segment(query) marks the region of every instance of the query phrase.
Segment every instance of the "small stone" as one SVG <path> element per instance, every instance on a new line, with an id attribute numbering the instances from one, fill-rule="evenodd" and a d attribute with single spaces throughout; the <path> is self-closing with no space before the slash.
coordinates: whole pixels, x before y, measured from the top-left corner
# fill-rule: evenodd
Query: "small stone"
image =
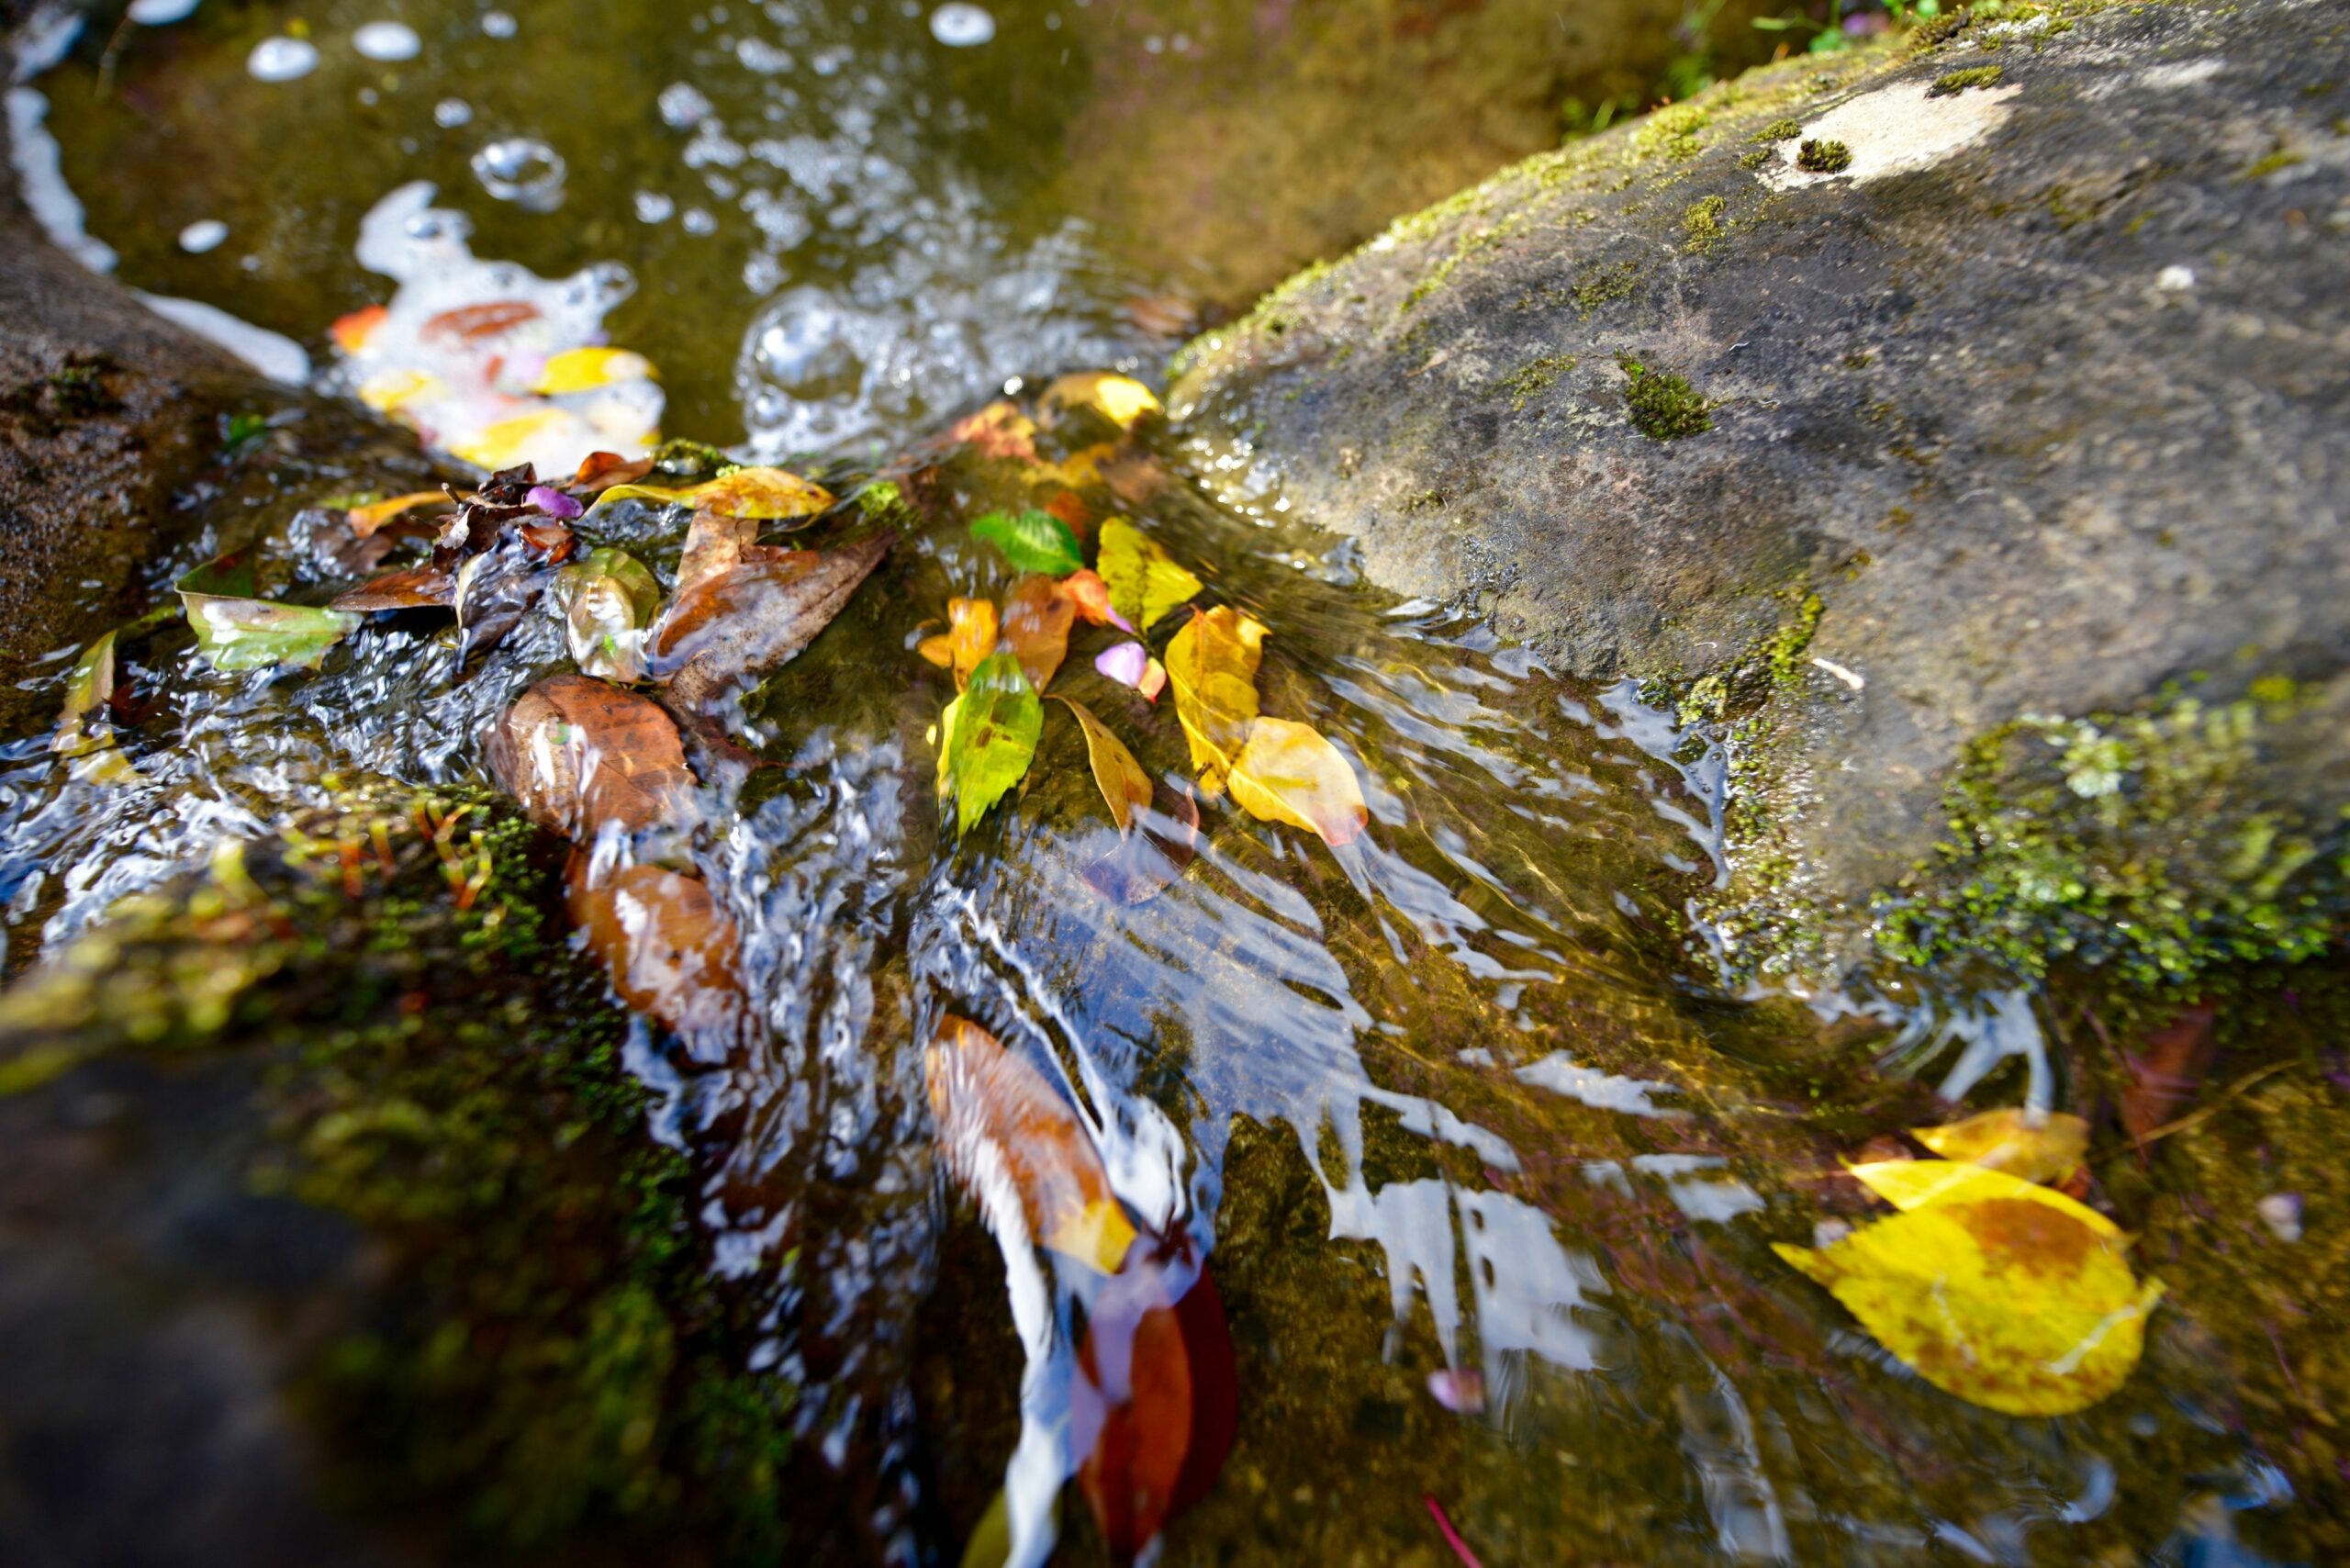
<path id="1" fill-rule="evenodd" d="M 2297 1193 L 2274 1193 L 2262 1198 L 2255 1204 L 2257 1215 L 2277 1239 L 2289 1244 L 2297 1242 L 2302 1238 L 2302 1197 Z"/>
<path id="2" fill-rule="evenodd" d="M 2172 264 L 2163 268 L 2157 275 L 2157 287 L 2171 291 L 2185 291 L 2194 287 L 2197 276 L 2192 269 L 2181 264 Z"/>

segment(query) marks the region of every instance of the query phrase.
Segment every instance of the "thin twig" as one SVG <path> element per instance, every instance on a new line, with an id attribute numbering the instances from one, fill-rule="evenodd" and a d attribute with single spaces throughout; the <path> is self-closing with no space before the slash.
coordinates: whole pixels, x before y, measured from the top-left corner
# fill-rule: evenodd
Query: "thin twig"
<path id="1" fill-rule="evenodd" d="M 2138 1141 L 2143 1146 L 2192 1127 L 2210 1118 L 2255 1084 L 2298 1064 L 2288 1060 L 2274 1063 L 2255 1071 L 2236 1082 L 2210 1103 L 2189 1114 L 2160 1126 L 2145 1134 Z"/>

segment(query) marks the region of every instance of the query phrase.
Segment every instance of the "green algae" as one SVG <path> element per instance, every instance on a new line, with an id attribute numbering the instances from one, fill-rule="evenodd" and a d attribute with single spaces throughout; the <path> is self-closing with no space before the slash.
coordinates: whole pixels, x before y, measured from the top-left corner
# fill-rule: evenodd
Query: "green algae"
<path id="1" fill-rule="evenodd" d="M 1848 145 L 1841 140 L 1807 139 L 1800 145 L 1796 161 L 1797 167 L 1807 172 L 1830 174 L 1840 173 L 1850 167 L 1852 156 Z"/>
<path id="2" fill-rule="evenodd" d="M 1685 250 L 1692 254 L 1706 254 L 1728 233 L 1728 226 L 1721 219 L 1727 206 L 1726 198 L 1718 195 L 1705 197 L 1692 204 L 1684 211 L 1682 222 Z"/>
<path id="3" fill-rule="evenodd" d="M 1698 435 L 1711 429 L 1710 402 L 1694 389 L 1685 375 L 1650 367 L 1630 356 L 1618 354 L 1618 364 L 1628 378 L 1625 398 L 1630 422 L 1642 434 L 1660 442 Z"/>
<path id="4" fill-rule="evenodd" d="M 1522 366 L 1502 380 L 1499 389 L 1511 396 L 1513 412 L 1523 412 L 1528 405 L 1564 375 L 1572 372 L 1579 363 L 1576 355 L 1553 354 L 1541 356 Z"/>
<path id="5" fill-rule="evenodd" d="M 1944 73 L 1933 82 L 1928 91 L 1928 97 L 1953 96 L 1972 88 L 1987 88 L 1997 85 L 2003 76 L 2003 66 L 1992 64 L 1958 70 Z"/>

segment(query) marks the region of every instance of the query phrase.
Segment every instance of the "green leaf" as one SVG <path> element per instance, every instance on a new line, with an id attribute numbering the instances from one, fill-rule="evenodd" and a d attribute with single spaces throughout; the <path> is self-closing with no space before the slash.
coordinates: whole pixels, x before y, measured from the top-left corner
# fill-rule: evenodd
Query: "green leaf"
<path id="1" fill-rule="evenodd" d="M 1047 512 L 1032 509 L 1014 515 L 995 511 L 985 514 L 969 524 L 973 537 L 993 544 L 1021 571 L 1063 577 L 1080 569 L 1084 563 L 1077 538 L 1069 525 Z"/>
<path id="2" fill-rule="evenodd" d="M 946 708 L 940 724 L 939 793 L 955 801 L 957 834 L 960 838 L 1025 774 L 1035 756 L 1042 728 L 1041 704 L 1013 653 L 1005 650 L 982 660 L 972 673 L 969 688 Z"/>
<path id="3" fill-rule="evenodd" d="M 285 664 L 316 666 L 328 649 L 359 625 L 364 618 L 354 613 L 286 604 L 251 597 L 257 580 L 252 562 L 241 554 L 229 554 L 190 572 L 176 583 L 186 618 L 206 657 L 218 669 L 234 673 Z"/>

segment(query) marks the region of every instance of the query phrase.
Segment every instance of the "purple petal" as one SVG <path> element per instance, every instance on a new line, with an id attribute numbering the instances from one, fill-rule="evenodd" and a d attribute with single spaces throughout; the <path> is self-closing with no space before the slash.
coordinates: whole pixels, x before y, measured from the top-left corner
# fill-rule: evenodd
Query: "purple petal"
<path id="1" fill-rule="evenodd" d="M 1149 660 L 1147 649 L 1138 641 L 1117 644 L 1096 656 L 1095 668 L 1105 678 L 1131 688 L 1139 688 Z"/>
<path id="2" fill-rule="evenodd" d="M 564 521 L 575 520 L 583 515 L 584 510 L 580 502 L 562 491 L 544 486 L 534 486 L 526 493 L 525 503 L 538 509 L 551 517 Z"/>
<path id="3" fill-rule="evenodd" d="M 1476 1414 L 1483 1409 L 1485 1395 L 1484 1383 L 1481 1372 L 1474 1369 L 1449 1370 L 1431 1372 L 1426 1380 L 1431 1395 L 1447 1409 L 1459 1414 Z"/>

